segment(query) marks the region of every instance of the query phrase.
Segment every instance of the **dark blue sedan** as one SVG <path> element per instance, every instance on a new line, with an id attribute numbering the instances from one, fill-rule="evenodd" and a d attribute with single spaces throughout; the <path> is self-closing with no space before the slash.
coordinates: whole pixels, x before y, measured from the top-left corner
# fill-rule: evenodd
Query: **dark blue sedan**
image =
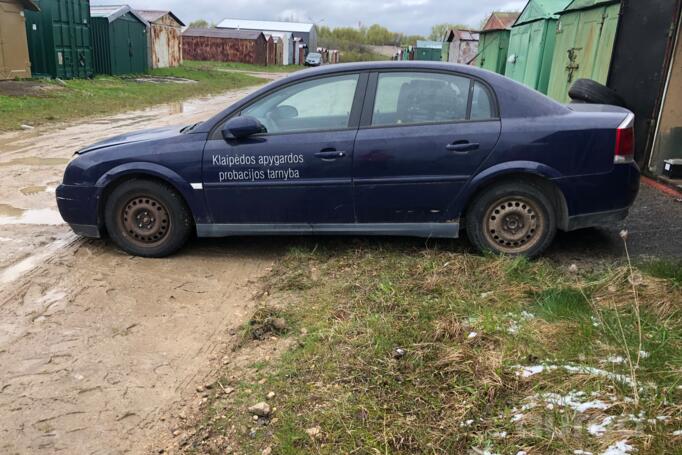
<path id="1" fill-rule="evenodd" d="M 360 64 L 332 65 L 318 69 L 302 71 L 264 87 L 202 123 L 189 126 L 148 130 L 111 138 L 80 150 L 69 164 L 57 192 L 59 211 L 75 232 L 86 237 L 100 237 L 107 233 L 123 250 L 139 256 L 158 257 L 176 252 L 194 232 L 200 237 L 243 235 L 308 234 L 396 235 L 455 239 L 463 229 L 478 250 L 534 257 L 552 242 L 557 229 L 567 231 L 624 220 L 639 188 L 639 170 L 634 162 L 633 113 L 620 107 L 589 104 L 562 105 L 503 76 L 469 66 L 421 62 L 376 62 Z"/>

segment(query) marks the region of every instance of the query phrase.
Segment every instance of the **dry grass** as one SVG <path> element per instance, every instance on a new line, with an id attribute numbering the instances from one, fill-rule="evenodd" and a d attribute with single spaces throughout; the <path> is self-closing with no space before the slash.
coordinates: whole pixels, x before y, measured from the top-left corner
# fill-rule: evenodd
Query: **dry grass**
<path id="1" fill-rule="evenodd" d="M 433 454 L 492 453 L 564 454 L 579 449 L 601 454 L 611 443 L 626 440 L 642 453 L 676 453 L 682 448 L 679 438 L 670 437 L 682 421 L 680 381 L 682 342 L 679 290 L 675 283 L 618 267 L 583 275 L 567 275 L 565 265 L 500 258 L 489 258 L 375 243 L 337 246 L 332 243 L 322 247 L 295 249 L 273 274 L 268 286 L 269 294 L 291 293 L 291 303 L 277 314 L 287 319 L 298 342 L 282 358 L 258 369 L 268 369 L 266 384 L 243 384 L 253 392 L 230 408 L 227 426 L 245 426 L 246 432 L 231 432 L 210 424 L 207 439 L 230 435 L 230 443 L 244 453 L 258 453 L 267 447 L 280 454 L 319 453 L 429 453 Z M 246 409 L 256 395 L 274 389 L 275 419 L 254 432 Z M 633 353 L 637 394 L 619 377 L 632 378 L 632 369 L 616 357 L 626 357 L 626 351 Z M 525 377 L 519 366 L 551 365 L 546 370 Z M 631 304 L 634 280 L 640 304 L 637 312 Z M 603 435 L 590 434 L 590 426 L 604 423 Z M 304 430 L 320 427 L 320 434 L 312 439 Z M 211 403 L 206 410 L 208 416 L 219 403 Z M 594 400 L 604 404 L 590 408 Z"/>

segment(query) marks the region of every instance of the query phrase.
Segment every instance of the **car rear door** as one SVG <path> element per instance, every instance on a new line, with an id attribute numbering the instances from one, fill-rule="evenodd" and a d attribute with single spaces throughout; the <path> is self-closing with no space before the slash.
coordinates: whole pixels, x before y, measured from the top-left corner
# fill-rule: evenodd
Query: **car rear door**
<path id="1" fill-rule="evenodd" d="M 491 88 L 482 81 L 450 72 L 402 70 L 371 73 L 354 153 L 353 178 L 357 221 L 361 223 L 406 223 L 443 222 L 449 219 L 447 210 L 467 181 L 494 147 L 500 135 L 500 121 L 494 95 Z"/>
<path id="2" fill-rule="evenodd" d="M 302 231 L 314 224 L 327 223 L 354 223 L 352 183 L 352 167 L 353 149 L 367 77 L 367 73 L 353 73 L 329 75 L 297 82 L 266 94 L 239 113 L 260 119 L 268 131 L 242 140 L 224 140 L 218 127 L 205 146 L 202 169 L 204 192 L 214 224 L 266 224 L 266 230 L 288 223 L 290 231 Z"/>

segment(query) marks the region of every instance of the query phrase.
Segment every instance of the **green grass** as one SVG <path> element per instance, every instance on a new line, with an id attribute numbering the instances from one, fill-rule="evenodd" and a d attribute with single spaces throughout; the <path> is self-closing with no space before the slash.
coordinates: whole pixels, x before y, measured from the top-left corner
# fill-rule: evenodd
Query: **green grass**
<path id="1" fill-rule="evenodd" d="M 235 62 L 202 61 L 201 61 L 185 61 L 185 64 L 198 69 L 206 67 L 213 68 L 228 69 L 233 70 L 255 72 L 278 72 L 285 73 L 294 72 L 302 69 L 305 67 L 298 65 L 275 65 L 263 66 L 251 64 Z"/>
<path id="2" fill-rule="evenodd" d="M 482 453 L 516 454 L 520 449 L 532 454 L 564 454 L 579 449 L 601 454 L 613 442 L 625 439 L 642 453 L 682 453 L 682 439 L 671 434 L 682 426 L 680 379 L 682 371 L 682 292 L 673 282 L 644 275 L 638 285 L 640 319 L 636 313 L 627 267 L 610 267 L 582 276 L 566 274 L 566 267 L 543 261 L 472 256 L 390 242 L 371 241 L 341 244 L 333 241 L 294 248 L 272 273 L 266 289 L 278 304 L 258 311 L 256 321 L 273 314 L 288 320 L 292 347 L 280 358 L 259 360 L 239 379 L 230 379 L 236 370 L 228 368 L 222 381 L 237 389 L 231 398 L 215 393 L 204 409 L 204 419 L 195 441 L 207 441 L 217 454 L 227 444 L 243 453 L 256 455 L 269 446 L 275 454 L 400 453 Z M 636 372 L 641 402 L 633 403 L 633 390 L 626 382 L 631 376 L 628 363 L 608 360 L 638 353 L 638 320 L 642 327 L 644 355 Z M 576 401 L 602 400 L 609 408 L 579 412 L 566 405 L 545 406 L 553 393 L 565 397 L 578 392 L 586 394 Z M 269 403 L 277 408 L 271 421 L 255 424 L 245 408 L 264 399 L 269 390 L 277 393 Z M 588 433 L 589 425 L 602 422 L 609 415 L 615 419 L 601 438 Z M 518 375 L 520 365 L 551 365 L 547 371 L 525 378 Z M 604 374 L 570 371 L 565 368 L 597 368 Z M 312 439 L 304 430 L 319 426 L 320 436 Z M 627 416 L 642 414 L 646 418 L 638 423 Z M 524 414 L 520 421 L 512 420 L 514 414 Z M 664 422 L 656 416 L 671 416 Z"/>
<path id="3" fill-rule="evenodd" d="M 677 287 L 682 287 L 682 261 L 657 260 L 643 263 L 640 267 L 646 272 L 652 276 L 672 281 Z"/>
<path id="4" fill-rule="evenodd" d="M 381 54 L 370 52 L 372 51 L 362 51 L 360 52 L 356 51 L 348 50 L 346 51 L 341 51 L 340 59 L 342 63 L 356 62 L 375 61 L 384 61 L 389 60 L 389 57 Z"/>
<path id="5" fill-rule="evenodd" d="M 93 79 L 77 79 L 64 81 L 64 86 L 52 81 L 44 81 L 50 90 L 43 91 L 44 96 L 0 96 L 0 130 L 18 129 L 23 123 L 34 126 L 52 122 L 58 122 L 137 109 L 156 104 L 178 101 L 192 97 L 216 93 L 265 82 L 264 80 L 244 73 L 220 71 L 210 64 L 193 62 L 188 62 L 177 68 L 154 69 L 149 74 L 153 76 L 171 76 L 195 80 L 197 83 L 142 83 L 134 81 L 131 77 L 98 76 Z"/>

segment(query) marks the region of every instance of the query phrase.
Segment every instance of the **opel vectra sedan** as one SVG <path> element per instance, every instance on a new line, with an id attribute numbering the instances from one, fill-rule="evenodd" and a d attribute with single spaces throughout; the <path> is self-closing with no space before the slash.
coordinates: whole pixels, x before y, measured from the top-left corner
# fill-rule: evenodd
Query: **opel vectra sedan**
<path id="1" fill-rule="evenodd" d="M 207 120 L 191 126 L 153 129 L 115 137 L 81 149 L 69 164 L 56 194 L 60 213 L 78 235 L 99 238 L 107 233 L 120 248 L 135 256 L 160 257 L 176 252 L 194 232 L 200 237 L 285 234 L 386 235 L 457 238 L 463 229 L 478 250 L 531 257 L 540 254 L 552 241 L 557 230 L 567 231 L 624 220 L 639 188 L 639 170 L 634 162 L 633 113 L 620 107 L 589 104 L 563 105 L 502 76 L 474 67 L 428 62 L 374 62 L 370 63 L 333 65 L 298 72 L 268 85 Z"/>

